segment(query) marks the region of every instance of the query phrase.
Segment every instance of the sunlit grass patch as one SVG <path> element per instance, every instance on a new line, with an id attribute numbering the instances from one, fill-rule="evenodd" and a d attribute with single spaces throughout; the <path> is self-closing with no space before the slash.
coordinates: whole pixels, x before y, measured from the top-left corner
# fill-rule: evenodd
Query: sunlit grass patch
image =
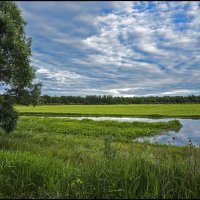
<path id="1" fill-rule="evenodd" d="M 186 116 L 195 117 L 200 117 L 200 104 L 131 104 L 129 105 L 47 105 L 32 107 L 34 106 L 23 106 L 17 105 L 15 106 L 16 110 L 22 114 L 37 115 L 54 116 L 73 115 L 77 116 L 82 115 L 107 116 L 146 116 L 155 117 L 166 116 L 170 117 L 177 116 L 182 117 Z"/>

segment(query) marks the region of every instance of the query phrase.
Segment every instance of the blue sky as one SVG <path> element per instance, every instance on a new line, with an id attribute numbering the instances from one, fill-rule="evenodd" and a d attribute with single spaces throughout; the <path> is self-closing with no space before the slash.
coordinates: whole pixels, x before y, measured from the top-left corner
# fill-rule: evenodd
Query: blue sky
<path id="1" fill-rule="evenodd" d="M 43 82 L 42 94 L 55 95 L 102 95 L 125 96 L 139 96 L 190 95 L 188 94 L 200 95 L 200 2 L 188 2 L 184 1 L 176 2 L 144 2 L 117 1 L 71 2 L 30 2 L 17 2 L 27 23 L 26 30 L 27 35 L 32 38 L 32 56 L 31 60 L 36 69 L 37 79 Z"/>

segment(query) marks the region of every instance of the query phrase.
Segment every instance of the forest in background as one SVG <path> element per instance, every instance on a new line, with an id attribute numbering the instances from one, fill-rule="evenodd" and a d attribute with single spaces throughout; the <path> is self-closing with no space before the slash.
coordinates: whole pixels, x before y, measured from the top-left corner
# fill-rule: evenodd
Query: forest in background
<path id="1" fill-rule="evenodd" d="M 39 103 L 40 105 L 57 104 L 71 104 L 96 105 L 117 104 L 192 104 L 190 103 L 199 104 L 200 102 L 200 95 L 198 96 L 193 95 L 185 96 L 161 96 L 163 97 L 158 96 L 138 97 L 114 97 L 110 95 L 106 96 L 107 95 L 101 96 L 95 96 L 97 95 L 81 97 L 83 96 L 56 96 L 42 95 L 44 96 L 40 96 Z M 10 97 L 12 102 L 15 104 L 29 104 L 27 103 L 27 99 L 14 96 Z M 1 94 L 0 98 L 2 98 Z"/>

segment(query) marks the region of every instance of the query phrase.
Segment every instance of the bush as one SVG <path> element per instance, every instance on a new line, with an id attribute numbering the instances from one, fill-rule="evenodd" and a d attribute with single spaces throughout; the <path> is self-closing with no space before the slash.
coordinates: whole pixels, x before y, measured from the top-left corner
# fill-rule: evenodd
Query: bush
<path id="1" fill-rule="evenodd" d="M 4 129 L 6 132 L 10 132 L 14 130 L 15 129 L 17 124 L 18 114 L 14 109 L 12 105 L 8 100 L 1 100 L 0 105 L 0 128 Z"/>

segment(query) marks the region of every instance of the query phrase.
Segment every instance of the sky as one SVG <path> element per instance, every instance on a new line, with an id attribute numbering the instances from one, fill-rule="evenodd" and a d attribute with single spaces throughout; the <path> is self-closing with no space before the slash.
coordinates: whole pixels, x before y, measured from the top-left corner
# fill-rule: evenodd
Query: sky
<path id="1" fill-rule="evenodd" d="M 200 2 L 196 1 L 190 2 L 182 1 L 178 2 L 170 1 L 165 1 L 159 2 L 153 1 L 149 2 L 145 1 L 125 1 L 121 2 L 117 1 L 85 1 L 80 2 L 74 1 L 24 2 L 17 2 L 18 7 L 22 10 L 22 15 L 27 23 L 26 28 L 26 33 L 28 37 L 32 38 L 32 52 L 31 63 L 35 67 L 37 79 L 43 83 L 42 94 L 47 94 L 52 96 L 71 95 L 75 96 L 98 95 L 102 95 L 123 96 L 127 97 L 136 96 L 161 96 L 200 95 Z"/>

